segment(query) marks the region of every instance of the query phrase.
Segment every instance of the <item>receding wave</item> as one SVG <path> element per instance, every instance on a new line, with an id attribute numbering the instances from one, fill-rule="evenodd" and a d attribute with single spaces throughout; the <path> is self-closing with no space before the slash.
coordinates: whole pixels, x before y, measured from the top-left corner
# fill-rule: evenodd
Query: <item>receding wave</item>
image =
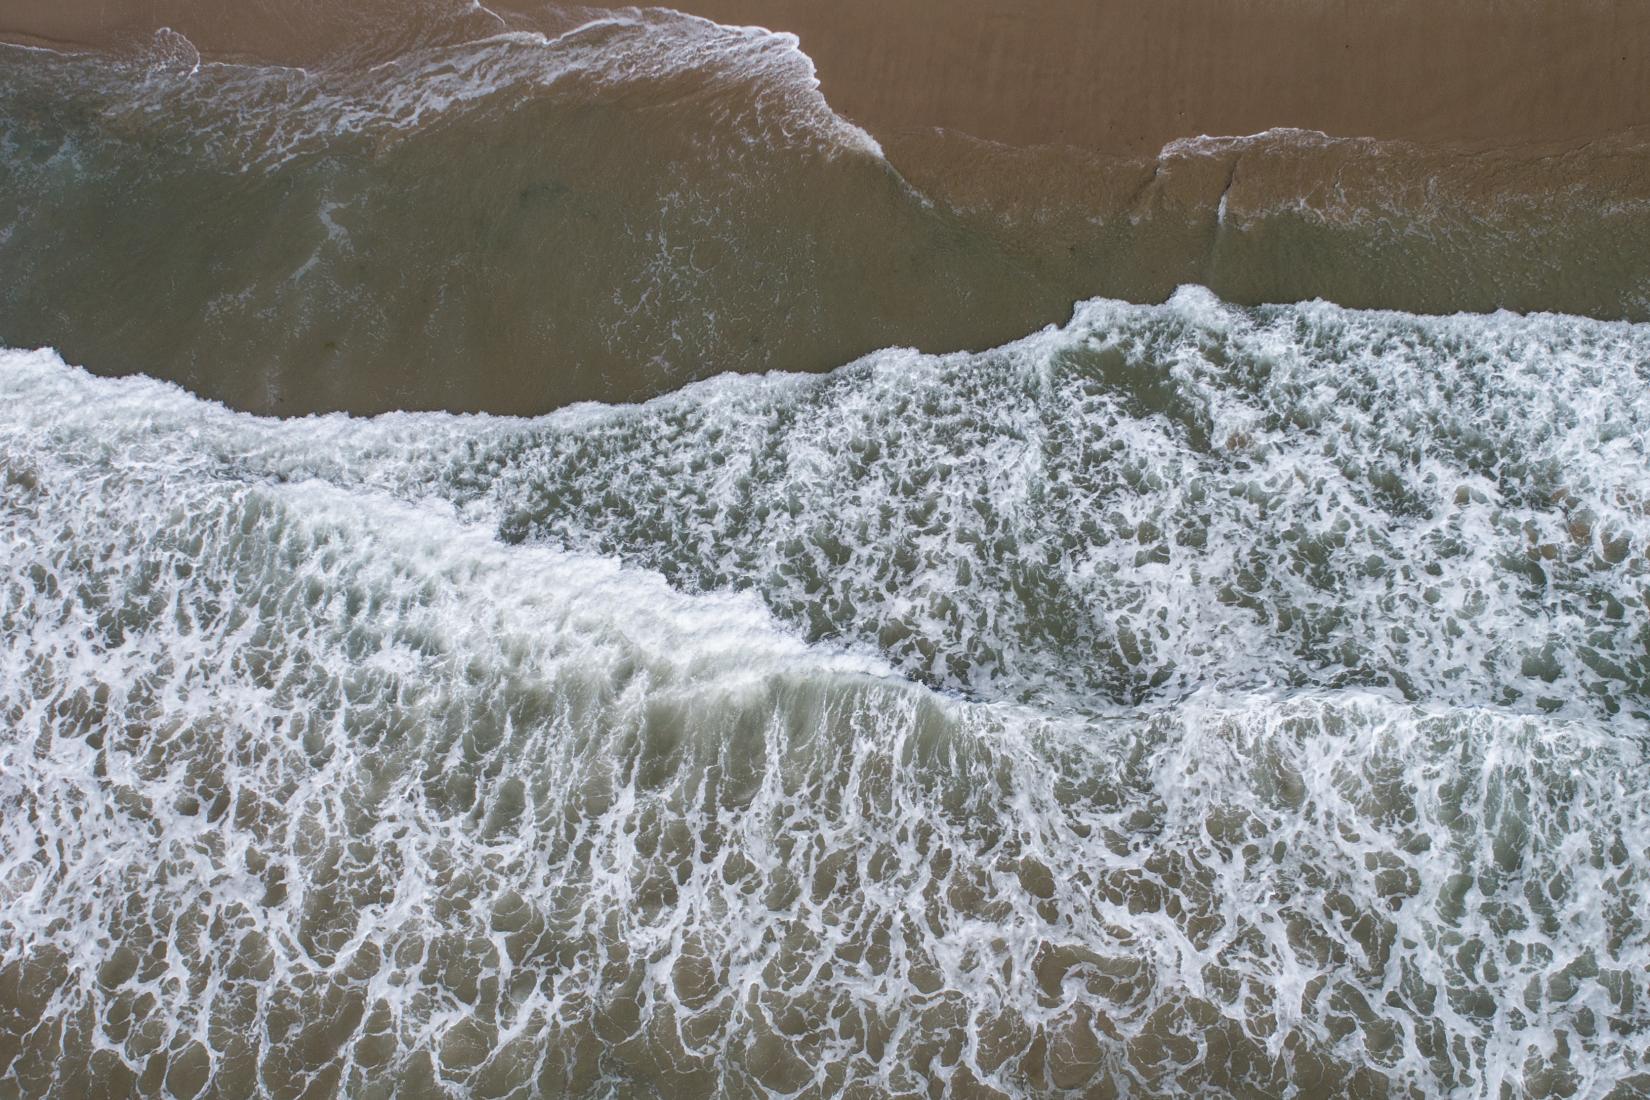
<path id="1" fill-rule="evenodd" d="M 640 400 L 720 372 L 824 371 L 880 347 L 911 346 L 932 352 L 994 347 L 1067 315 L 1072 302 L 1098 295 L 1155 303 L 1190 281 L 1247 304 L 1316 298 L 1427 313 L 1508 308 L 1638 320 L 1649 318 L 1650 137 L 1630 134 L 1578 148 L 1484 150 L 1317 137 L 1298 131 L 1170 144 L 1157 158 L 1117 158 L 1058 148 L 1012 149 L 941 131 L 870 136 L 832 111 L 796 38 L 649 9 L 499 29 L 466 7 L 490 33 L 300 68 L 203 57 L 185 37 L 166 30 L 135 56 L 0 48 L 0 342 L 52 348 L 102 374 L 146 373 L 263 414 L 412 409 L 538 413 L 579 400 Z"/>
<path id="2" fill-rule="evenodd" d="M 667 390 L 715 369 L 765 370 L 820 336 L 827 323 L 863 313 L 832 338 L 839 362 L 894 337 L 893 311 L 875 298 L 898 274 L 892 262 L 869 288 L 828 273 L 865 262 L 832 226 L 857 225 L 879 249 L 937 251 L 933 215 L 881 156 L 875 141 L 824 105 L 810 63 L 792 37 L 653 11 L 595 19 L 554 36 L 523 31 L 408 53 L 372 66 L 306 69 L 202 61 L 185 39 L 161 34 L 154 50 L 134 59 L 0 49 L 0 265 L 12 274 L 0 296 L 0 336 L 13 345 L 49 344 L 107 374 L 143 370 L 244 408 L 270 412 L 412 408 L 543 410 L 581 398 L 633 398 Z M 937 304 L 956 279 L 916 294 Z M 983 299 L 986 283 L 975 275 L 969 294 Z"/>
<path id="3" fill-rule="evenodd" d="M 981 355 L 884 352 L 825 376 L 721 377 L 640 406 L 581 406 L 535 420 L 422 414 L 273 421 L 235 413 L 154 381 L 96 379 L 42 350 L 0 356 L 0 806 L 0 1067 L 23 1094 L 626 1096 L 1260 1094 L 1626 1096 L 1650 1087 L 1647 583 L 1650 328 L 1551 316 L 1422 318 L 1313 305 L 1243 310 L 1188 289 L 1160 308 L 1091 301 L 1067 325 Z"/>

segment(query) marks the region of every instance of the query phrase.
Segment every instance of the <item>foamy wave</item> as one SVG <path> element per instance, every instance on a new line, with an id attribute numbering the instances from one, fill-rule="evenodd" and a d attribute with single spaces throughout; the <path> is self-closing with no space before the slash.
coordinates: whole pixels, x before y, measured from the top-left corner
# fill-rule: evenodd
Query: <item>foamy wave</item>
<path id="1" fill-rule="evenodd" d="M 1650 511 L 1643 471 L 1650 462 L 1650 329 L 1553 317 L 1420 318 L 1311 305 L 1245 312 L 1189 289 L 1160 309 L 1097 301 L 1080 307 L 1073 322 L 985 356 L 885 352 L 821 381 L 720 380 L 623 416 L 516 442 L 500 479 L 505 532 L 626 557 L 691 588 L 748 587 L 809 634 L 873 647 L 925 682 L 981 695 L 1089 708 L 1173 699 L 1200 688 L 1353 683 L 1451 703 L 1644 717 L 1650 672 L 1638 635 Z"/>
<path id="2" fill-rule="evenodd" d="M 822 98 L 812 60 L 800 50 L 796 36 L 753 27 L 730 27 L 663 9 L 631 9 L 584 22 L 556 35 L 514 30 L 458 45 L 418 49 L 363 70 L 345 66 L 302 68 L 204 61 L 186 37 L 168 29 L 158 32 L 152 50 L 136 60 L 64 57 L 59 65 L 79 69 L 82 86 L 107 85 L 106 125 L 115 130 L 137 126 L 249 171 L 271 169 L 297 156 L 325 151 L 348 135 L 389 142 L 472 109 L 509 110 L 524 97 L 553 95 L 577 83 L 587 92 L 695 97 L 736 130 L 749 130 L 750 140 L 808 147 L 830 154 L 851 150 L 881 159 L 881 148 L 867 132 L 835 114 Z"/>
<path id="3" fill-rule="evenodd" d="M 1069 326 L 978 356 L 880 355 L 825 378 L 720 379 L 641 407 L 579 407 L 537 421 L 425 414 L 274 422 L 228 412 L 159 382 L 95 380 L 45 352 L 0 354 L 0 637 L 0 976 L 8 983 L 9 1085 L 26 1093 L 130 1092 L 648 1095 L 993 1089 L 1004 1094 L 1352 1090 L 1601 1095 L 1646 1073 L 1649 849 L 1642 624 L 1646 330 L 1560 318 L 1410 318 L 1308 306 L 1246 312 L 1188 290 L 1162 308 L 1086 303 Z"/>

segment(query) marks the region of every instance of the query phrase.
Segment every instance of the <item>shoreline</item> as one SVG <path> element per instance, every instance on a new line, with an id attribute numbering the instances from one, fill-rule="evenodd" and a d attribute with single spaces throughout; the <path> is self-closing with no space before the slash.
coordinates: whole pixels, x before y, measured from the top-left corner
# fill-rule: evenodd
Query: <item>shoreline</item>
<path id="1" fill-rule="evenodd" d="M 14 346 L 47 345 L 103 374 L 151 373 L 251 412 L 417 409 L 533 414 L 582 400 L 639 401 L 715 372 L 827 371 L 883 347 L 937 353 L 994 348 L 1069 317 L 1074 303 L 1099 297 L 1151 304 L 1192 283 L 1238 306 L 1324 300 L 1346 307 L 1426 314 L 1517 312 L 1650 322 L 1650 120 L 1607 136 L 1507 139 L 1340 136 L 1278 118 L 1240 136 L 1186 133 L 1147 150 L 1016 143 L 933 125 L 889 129 L 836 102 L 828 62 L 770 72 L 706 65 L 724 47 L 713 28 L 676 55 L 636 28 L 615 54 L 662 66 L 626 72 L 620 96 L 593 82 L 476 102 L 457 125 L 336 129 L 321 109 L 310 132 L 302 120 L 339 85 L 368 106 L 399 91 L 397 65 L 383 71 L 360 41 L 327 40 L 343 53 L 269 89 L 264 115 L 309 136 L 306 154 L 263 160 L 183 138 L 235 126 L 242 88 L 203 80 L 155 84 L 143 111 L 107 114 L 126 92 L 119 72 L 104 86 L 98 58 L 76 61 L 87 86 L 54 75 L 54 61 L 14 57 L 10 120 L 27 155 L 11 165 L 18 206 L 0 253 L 14 279 L 0 299 L 0 339 Z M 869 133 L 884 155 L 835 157 L 757 107 L 777 80 L 813 79 L 832 113 Z M 443 41 L 468 42 L 470 13 L 430 20 L 370 45 L 393 57 Z M 229 61 L 226 33 L 244 34 L 270 13 L 253 9 L 227 26 L 182 27 L 206 61 Z M 604 14 L 591 7 L 543 9 L 512 30 L 563 31 Z M 68 177 L 30 158 L 76 141 L 83 153 Z M 486 173 L 464 168 L 480 149 L 496 152 Z M 606 48 L 598 41 L 560 44 L 561 55 Z M 540 64 L 536 46 L 524 39 L 523 72 Z M 835 141 L 811 114 L 796 125 Z"/>
<path id="2" fill-rule="evenodd" d="M 1008 11 L 992 0 L 950 0 L 942 6 L 847 0 L 826 7 L 801 0 L 681 0 L 671 8 L 725 24 L 752 25 L 797 35 L 833 108 L 878 137 L 935 127 L 1017 146 L 1069 145 L 1116 154 L 1151 154 L 1179 137 L 1256 133 L 1282 126 L 1348 137 L 1508 144 L 1598 137 L 1650 124 L 1650 8 L 1593 0 L 1520 0 L 1492 6 L 1460 0 L 1398 0 L 1377 6 L 1345 0 L 1221 0 L 1031 0 Z M 66 0 L 49 8 L 0 16 L 0 40 L 107 49 L 130 46 L 166 26 L 188 37 L 204 55 L 302 64 L 343 58 L 367 61 L 401 50 L 471 39 L 507 27 L 526 30 L 565 28 L 584 14 L 622 6 L 606 2 L 566 5 L 520 0 L 447 8 L 414 0 L 358 0 L 294 14 L 286 6 L 247 4 L 228 11 L 205 0 Z"/>

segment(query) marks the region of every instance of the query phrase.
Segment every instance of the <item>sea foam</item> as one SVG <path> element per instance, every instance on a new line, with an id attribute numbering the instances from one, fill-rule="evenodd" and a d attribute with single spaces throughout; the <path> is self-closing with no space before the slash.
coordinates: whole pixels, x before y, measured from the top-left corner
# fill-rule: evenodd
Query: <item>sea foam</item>
<path id="1" fill-rule="evenodd" d="M 1650 1055 L 1644 590 L 1647 331 L 1562 317 L 1419 318 L 1310 305 L 1241 311 L 1189 289 L 1161 308 L 1086 302 L 1069 325 L 981 355 L 878 354 L 826 377 L 718 378 L 640 407 L 582 406 L 533 421 L 429 414 L 271 421 L 237 414 L 155 381 L 95 379 L 44 351 L 0 354 L 0 625 L 0 950 L 5 1080 L 22 1091 L 264 1095 L 613 1095 L 1198 1093 L 1236 1090 L 1609 1097 L 1643 1088 Z"/>

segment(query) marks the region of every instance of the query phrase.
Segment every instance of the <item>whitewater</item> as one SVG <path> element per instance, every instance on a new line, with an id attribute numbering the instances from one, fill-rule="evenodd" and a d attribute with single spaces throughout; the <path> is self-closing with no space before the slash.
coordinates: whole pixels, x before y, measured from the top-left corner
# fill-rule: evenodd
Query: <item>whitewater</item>
<path id="1" fill-rule="evenodd" d="M 720 376 L 638 405 L 581 404 L 537 419 L 421 413 L 258 419 L 145 378 L 98 379 L 45 350 L 0 352 L 0 1087 L 19 1095 L 430 1096 L 1640 1096 L 1650 1087 L 1650 326 L 1549 315 L 1415 316 L 1306 304 L 1242 309 L 1188 287 L 1159 307 L 1089 300 L 1067 322 L 992 351 L 934 356 L 887 349 L 823 375 Z"/>

